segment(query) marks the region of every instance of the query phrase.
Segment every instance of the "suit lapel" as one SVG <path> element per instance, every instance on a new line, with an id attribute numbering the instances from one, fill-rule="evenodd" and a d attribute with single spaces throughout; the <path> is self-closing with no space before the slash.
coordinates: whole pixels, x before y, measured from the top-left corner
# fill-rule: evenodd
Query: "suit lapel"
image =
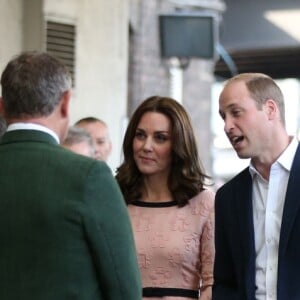
<path id="1" fill-rule="evenodd" d="M 240 226 L 239 231 L 245 253 L 248 256 L 252 250 L 254 243 L 253 223 L 252 204 L 252 183 L 251 176 L 249 173 L 248 167 L 244 172 L 240 182 L 239 180 L 239 187 L 236 189 L 237 191 L 236 203 L 239 221 Z"/>
<path id="2" fill-rule="evenodd" d="M 299 169 L 300 171 L 300 147 L 299 144 L 295 155 L 290 174 L 287 189 L 284 206 L 280 236 L 279 251 L 279 261 L 283 254 L 284 254 L 294 221 L 298 213 L 300 205 L 299 196 L 298 197 L 299 192 L 300 174 Z"/>
<path id="3" fill-rule="evenodd" d="M 239 219 L 239 227 L 238 229 L 242 244 L 242 256 L 244 269 L 245 279 L 244 283 L 246 287 L 248 296 L 252 295 L 253 291 L 253 287 L 255 284 L 255 250 L 253 218 L 252 199 L 252 180 L 251 176 L 249 172 L 249 167 L 242 172 L 241 180 L 238 183 L 239 185 L 237 189 L 236 202 L 237 215 Z"/>

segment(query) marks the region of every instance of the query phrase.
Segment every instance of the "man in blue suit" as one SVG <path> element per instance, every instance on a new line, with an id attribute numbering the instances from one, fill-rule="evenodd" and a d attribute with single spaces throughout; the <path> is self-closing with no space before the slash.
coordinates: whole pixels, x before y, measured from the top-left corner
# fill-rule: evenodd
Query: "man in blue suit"
<path id="1" fill-rule="evenodd" d="M 47 53 L 29 52 L 20 55 L 10 61 L 1 75 L 2 97 L 0 103 L 0 111 L 5 117 L 8 127 L 0 143 L 0 299 L 7 300 L 126 300 L 140 300 L 142 290 L 132 230 L 126 206 L 118 186 L 109 168 L 105 163 L 73 153 L 58 144 L 64 139 L 68 128 L 71 82 L 69 74 L 62 63 Z"/>
<path id="2" fill-rule="evenodd" d="M 213 300 L 263 300 L 267 299 L 288 300 L 300 300 L 300 200 L 299 196 L 300 172 L 300 149 L 295 137 L 289 136 L 285 128 L 285 122 L 284 99 L 281 91 L 274 81 L 268 75 L 257 73 L 244 73 L 234 77 L 227 82 L 219 98 L 219 112 L 224 121 L 224 130 L 235 151 L 240 158 L 250 158 L 250 166 L 244 170 L 217 191 L 215 207 L 216 229 L 215 233 L 216 253 L 214 273 Z"/>

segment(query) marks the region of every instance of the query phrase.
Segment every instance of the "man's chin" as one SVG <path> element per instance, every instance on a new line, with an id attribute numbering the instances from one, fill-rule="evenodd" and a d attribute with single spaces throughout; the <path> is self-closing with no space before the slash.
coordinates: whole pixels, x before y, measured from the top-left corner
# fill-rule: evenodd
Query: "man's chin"
<path id="1" fill-rule="evenodd" d="M 247 154 L 242 152 L 236 152 L 239 158 L 242 159 L 248 159 L 251 157 Z"/>
<path id="2" fill-rule="evenodd" d="M 237 156 L 241 159 L 247 159 L 251 156 L 248 155 L 250 154 L 245 151 L 243 151 L 242 147 L 238 148 L 237 147 L 233 149 L 236 151 Z"/>

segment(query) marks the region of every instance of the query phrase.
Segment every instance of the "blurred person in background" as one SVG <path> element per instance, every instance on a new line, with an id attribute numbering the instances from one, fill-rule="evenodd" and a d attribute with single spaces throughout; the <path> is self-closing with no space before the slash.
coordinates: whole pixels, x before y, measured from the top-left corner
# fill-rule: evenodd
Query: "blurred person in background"
<path id="1" fill-rule="evenodd" d="M 62 145 L 63 147 L 72 151 L 78 154 L 79 154 L 93 158 L 94 158 L 94 148 L 93 141 L 90 135 L 87 131 L 82 128 L 76 127 L 77 126 L 72 126 L 70 127 L 69 127 L 67 135 L 65 139 L 63 140 Z"/>
<path id="2" fill-rule="evenodd" d="M 112 145 L 107 124 L 103 121 L 97 118 L 93 117 L 87 117 L 81 119 L 75 123 L 75 126 L 78 127 L 85 129 L 91 136 L 93 140 L 95 152 L 95 158 L 107 162 L 109 156 L 110 156 L 112 149 Z"/>

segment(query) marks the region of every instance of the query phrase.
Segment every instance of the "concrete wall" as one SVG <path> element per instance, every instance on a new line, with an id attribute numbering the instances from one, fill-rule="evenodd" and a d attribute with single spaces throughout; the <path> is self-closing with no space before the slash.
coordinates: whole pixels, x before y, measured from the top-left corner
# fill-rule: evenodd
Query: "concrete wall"
<path id="1" fill-rule="evenodd" d="M 22 50 L 22 45 L 23 41 L 22 36 L 22 29 L 21 31 L 23 20 L 23 0 L 0 0 L 0 62 L 0 68 L 1 73 L 10 58 L 14 55 Z"/>
<path id="2" fill-rule="evenodd" d="M 76 78 L 72 109 L 72 123 L 83 117 L 90 116 L 94 116 L 102 119 L 107 123 L 109 127 L 113 145 L 113 152 L 110 158 L 109 163 L 113 170 L 120 164 L 120 152 L 123 135 L 123 121 L 126 117 L 127 101 L 127 75 L 128 45 L 128 4 L 126 0 L 112 0 L 108 1 L 102 0 L 63 0 L 47 0 L 44 10 L 47 17 L 53 20 L 65 19 L 75 23 L 77 30 L 76 53 Z"/>
<path id="3" fill-rule="evenodd" d="M 76 63 L 75 78 L 76 78 L 71 109 L 71 120 L 72 124 L 80 118 L 88 116 L 94 116 L 102 119 L 109 125 L 113 146 L 113 153 L 108 163 L 113 170 L 119 165 L 122 141 L 127 108 L 127 74 L 128 52 L 128 0 L 10 0 L 0 0 L 0 65 L 1 71 L 12 56 L 24 50 L 45 50 L 45 25 L 46 21 L 62 22 L 76 26 L 76 50 L 75 57 Z"/>

